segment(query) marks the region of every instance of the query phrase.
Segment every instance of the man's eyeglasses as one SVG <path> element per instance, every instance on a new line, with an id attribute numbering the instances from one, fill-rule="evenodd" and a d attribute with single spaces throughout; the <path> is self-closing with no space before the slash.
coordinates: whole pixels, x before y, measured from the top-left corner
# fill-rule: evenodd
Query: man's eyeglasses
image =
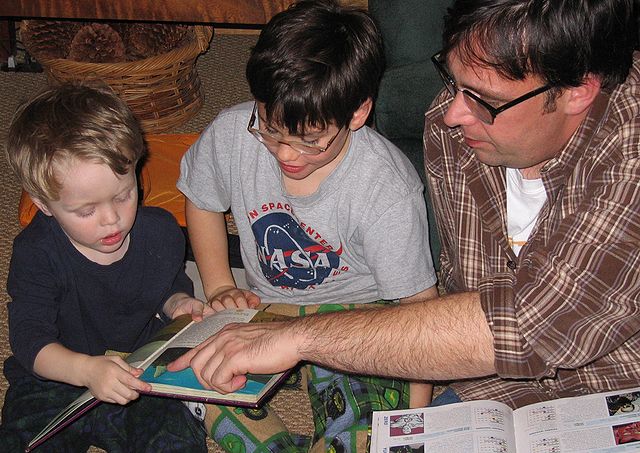
<path id="1" fill-rule="evenodd" d="M 552 85 L 547 84 L 525 94 L 499 107 L 494 107 L 475 94 L 465 89 L 458 89 L 455 81 L 445 68 L 441 56 L 441 51 L 430 57 L 443 82 L 448 92 L 455 98 L 457 92 L 461 92 L 464 96 L 466 104 L 473 114 L 475 116 L 483 122 L 490 125 L 494 122 L 496 116 L 500 113 L 510 108 L 542 93 L 552 88 Z"/>
<path id="2" fill-rule="evenodd" d="M 337 132 L 328 142 L 325 146 L 310 144 L 300 141 L 291 141 L 283 140 L 281 136 L 273 134 L 254 128 L 257 115 L 257 103 L 254 103 L 254 106 L 247 129 L 255 138 L 266 146 L 276 146 L 279 144 L 285 144 L 301 154 L 312 155 L 317 155 L 323 153 L 330 147 L 342 130 L 342 126 Z"/>

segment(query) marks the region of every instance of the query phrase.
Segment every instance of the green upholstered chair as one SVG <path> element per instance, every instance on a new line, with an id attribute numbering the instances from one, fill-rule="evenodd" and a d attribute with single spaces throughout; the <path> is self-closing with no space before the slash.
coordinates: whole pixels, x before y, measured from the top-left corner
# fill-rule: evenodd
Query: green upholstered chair
<path id="1" fill-rule="evenodd" d="M 375 108 L 374 122 L 376 129 L 389 139 L 405 153 L 416 167 L 420 175 L 424 179 L 424 167 L 422 143 L 422 135 L 424 127 L 424 115 L 431 102 L 442 88 L 442 83 L 429 58 L 440 49 L 442 40 L 443 16 L 453 0 L 369 0 L 369 11 L 378 23 L 384 39 L 387 67 L 382 79 L 379 93 Z M 427 193 L 426 197 L 430 226 L 430 238 L 434 260 L 437 268 L 440 246 L 429 198 Z"/>

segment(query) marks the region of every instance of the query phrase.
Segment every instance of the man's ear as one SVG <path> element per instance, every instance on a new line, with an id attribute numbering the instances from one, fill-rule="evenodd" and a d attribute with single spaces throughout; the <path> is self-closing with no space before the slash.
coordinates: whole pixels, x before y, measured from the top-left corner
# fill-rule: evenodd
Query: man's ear
<path id="1" fill-rule="evenodd" d="M 52 214 L 49 210 L 45 202 L 44 202 L 38 198 L 33 196 L 34 195 L 29 195 L 32 201 L 40 211 L 42 211 L 45 215 L 50 216 L 52 216 Z"/>
<path id="2" fill-rule="evenodd" d="M 565 107 L 565 112 L 569 114 L 577 115 L 582 113 L 592 106 L 595 97 L 601 92 L 601 82 L 599 78 L 589 73 L 584 79 L 582 84 L 577 87 L 572 87 L 567 90 L 568 98 Z"/>
<path id="3" fill-rule="evenodd" d="M 372 109 L 373 105 L 372 99 L 368 97 L 368 99 L 364 101 L 356 111 L 355 111 L 349 124 L 349 129 L 353 131 L 357 130 L 363 126 L 366 122 Z"/>

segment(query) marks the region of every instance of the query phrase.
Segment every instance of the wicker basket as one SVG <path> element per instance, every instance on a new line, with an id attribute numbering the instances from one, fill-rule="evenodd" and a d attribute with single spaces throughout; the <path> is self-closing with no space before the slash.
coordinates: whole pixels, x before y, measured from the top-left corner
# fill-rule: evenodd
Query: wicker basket
<path id="1" fill-rule="evenodd" d="M 190 37 L 186 44 L 163 54 L 136 61 L 117 63 L 89 63 L 63 59 L 48 59 L 29 50 L 43 67 L 51 85 L 74 81 L 104 81 L 127 103 L 139 120 L 145 133 L 159 133 L 167 131 L 187 121 L 197 113 L 203 104 L 204 96 L 199 78 L 195 69 L 196 58 L 208 48 L 214 29 L 209 26 L 192 26 L 189 31 Z M 21 35 L 25 41 L 24 37 L 29 35 L 29 20 L 24 20 L 21 25 Z"/>

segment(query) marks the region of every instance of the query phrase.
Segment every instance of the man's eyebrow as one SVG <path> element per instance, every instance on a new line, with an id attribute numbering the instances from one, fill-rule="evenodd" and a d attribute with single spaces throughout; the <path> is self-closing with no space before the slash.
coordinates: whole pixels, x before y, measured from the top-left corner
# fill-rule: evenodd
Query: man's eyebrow
<path id="1" fill-rule="evenodd" d="M 484 88 L 480 88 L 463 84 L 458 85 L 458 81 L 454 79 L 458 87 L 461 89 L 465 89 L 471 91 L 482 99 L 488 101 L 493 101 L 508 102 L 509 99 L 504 96 L 504 95 L 497 93 L 493 91 L 489 91 Z"/>
<path id="2" fill-rule="evenodd" d="M 481 99 L 486 100 L 507 102 L 510 100 L 503 95 L 494 91 L 489 91 L 484 88 L 480 88 L 460 83 L 458 79 L 454 75 L 449 65 L 445 62 L 444 66 L 453 80 L 456 85 L 459 89 L 465 89 L 470 91 L 479 96 Z"/>

